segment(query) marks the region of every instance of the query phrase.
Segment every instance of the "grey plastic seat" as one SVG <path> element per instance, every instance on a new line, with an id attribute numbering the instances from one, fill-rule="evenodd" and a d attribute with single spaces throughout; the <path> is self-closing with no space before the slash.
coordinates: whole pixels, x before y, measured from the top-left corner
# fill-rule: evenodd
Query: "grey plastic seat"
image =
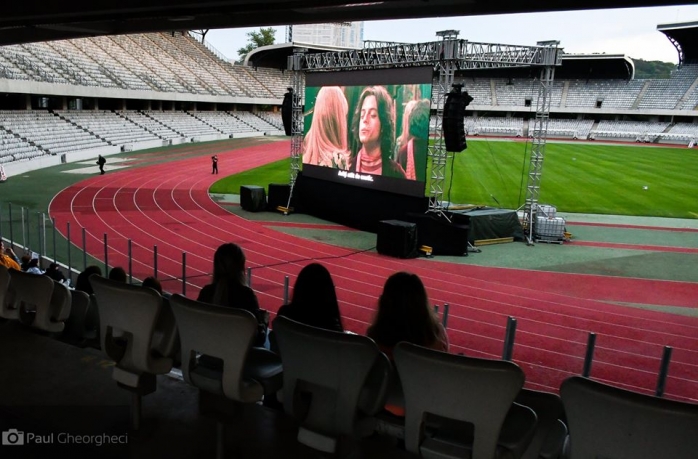
<path id="1" fill-rule="evenodd" d="M 522 459 L 551 459 L 560 457 L 567 434 L 567 428 L 564 422 L 565 416 L 562 400 L 558 394 L 527 389 L 522 389 L 516 398 L 516 402 L 528 407 L 536 413 L 538 422 L 534 436 Z"/>
<path id="2" fill-rule="evenodd" d="M 72 342 L 81 342 L 85 337 L 85 319 L 89 305 L 90 297 L 86 292 L 76 290 L 71 291 L 71 308 L 70 313 L 65 322 L 65 326 L 62 337 L 65 339 Z"/>
<path id="3" fill-rule="evenodd" d="M 675 401 L 629 391 L 577 376 L 564 380 L 560 390 L 567 417 L 570 437 L 570 459 L 581 459 L 603 457 L 618 459 L 653 459 L 660 458 L 683 459 L 696 458 L 698 454 L 698 405 Z"/>
<path id="4" fill-rule="evenodd" d="M 59 333 L 63 331 L 65 327 L 65 320 L 70 316 L 72 298 L 71 291 L 64 285 L 54 280 L 53 291 L 48 308 L 38 308 L 32 326 L 53 333 Z"/>
<path id="5" fill-rule="evenodd" d="M 93 274 L 89 279 L 94 292 L 99 310 L 102 351 L 116 363 L 112 375 L 120 387 L 132 392 L 132 427 L 137 430 L 140 424 L 141 396 L 149 394 L 156 390 L 156 375 L 168 373 L 172 368 L 173 362 L 171 358 L 159 356 L 152 351 L 152 342 L 156 324 L 162 309 L 162 297 L 154 290 L 110 280 Z"/>
<path id="6" fill-rule="evenodd" d="M 376 423 L 373 415 L 383 408 L 387 390 L 391 363 L 371 339 L 364 336 L 330 331 L 309 326 L 281 316 L 274 319 L 273 328 L 284 368 L 283 402 L 285 412 L 299 422 L 298 441 L 317 450 L 329 453 L 337 452 L 338 440 L 359 438 L 372 434 Z"/>
<path id="7" fill-rule="evenodd" d="M 217 457 L 223 457 L 223 424 L 235 415 L 235 405 L 229 410 L 225 399 L 237 403 L 254 403 L 263 399 L 264 387 L 261 381 L 253 379 L 245 369 L 252 345 L 257 333 L 257 320 L 253 314 L 246 310 L 212 305 L 200 302 L 175 294 L 169 300 L 178 326 L 182 349 L 181 357 L 182 361 L 181 369 L 186 382 L 200 389 L 200 410 L 204 414 L 213 414 L 218 418 L 217 445 Z M 223 365 L 212 367 L 201 362 L 202 356 L 221 360 Z"/>
<path id="8" fill-rule="evenodd" d="M 10 275 L 10 289 L 13 296 L 14 307 L 16 308 L 19 320 L 26 325 L 33 325 L 37 316 L 43 319 L 50 314 L 50 306 L 54 288 L 54 281 L 46 276 L 17 271 L 13 270 Z"/>
<path id="9" fill-rule="evenodd" d="M 71 307 L 69 316 L 65 321 L 65 329 L 64 327 L 62 338 L 69 342 L 81 345 L 85 344 L 87 340 L 95 338 L 97 334 L 94 329 L 90 329 L 87 322 L 89 312 L 90 308 L 96 309 L 96 305 L 92 300 L 91 296 L 85 292 L 74 289 L 71 293 Z"/>
<path id="10" fill-rule="evenodd" d="M 536 420 L 535 414 L 529 409 L 512 403 L 524 384 L 524 372 L 513 362 L 472 358 L 433 350 L 401 341 L 394 349 L 394 359 L 401 379 L 405 400 L 405 446 L 408 451 L 426 458 L 453 458 L 494 459 L 498 453 L 507 453 L 516 457 L 509 449 L 513 444 L 525 449 L 534 431 Z M 507 439 L 500 436 L 507 416 L 513 424 L 508 430 Z"/>

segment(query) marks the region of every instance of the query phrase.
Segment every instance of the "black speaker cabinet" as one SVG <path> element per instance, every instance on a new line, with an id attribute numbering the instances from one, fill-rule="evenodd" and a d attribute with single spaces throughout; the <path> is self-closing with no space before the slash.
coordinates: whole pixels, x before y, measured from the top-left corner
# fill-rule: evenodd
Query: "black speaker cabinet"
<path id="1" fill-rule="evenodd" d="M 432 255 L 444 255 L 467 256 L 468 241 L 469 219 L 465 218 L 455 219 L 451 217 L 452 221 L 432 215 L 410 213 L 405 217 L 408 221 L 413 222 L 417 225 L 418 237 L 418 244 L 432 247 Z"/>
<path id="2" fill-rule="evenodd" d="M 270 183 L 268 186 L 268 206 L 269 210 L 276 210 L 280 206 L 284 207 L 288 206 L 288 202 L 290 193 L 290 184 L 278 184 Z"/>
<path id="3" fill-rule="evenodd" d="M 263 187 L 251 185 L 240 186 L 240 204 L 243 209 L 252 212 L 257 212 L 266 210 L 266 193 Z"/>
<path id="4" fill-rule="evenodd" d="M 385 220 L 378 223 L 377 245 L 376 248 L 378 253 L 385 255 L 401 258 L 414 258 L 418 256 L 417 224 L 396 220 Z"/>

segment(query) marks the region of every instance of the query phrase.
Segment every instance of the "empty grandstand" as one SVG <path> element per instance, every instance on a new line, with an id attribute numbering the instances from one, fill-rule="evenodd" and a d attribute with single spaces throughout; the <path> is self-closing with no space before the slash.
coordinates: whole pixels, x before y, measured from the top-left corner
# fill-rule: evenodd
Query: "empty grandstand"
<path id="1" fill-rule="evenodd" d="M 2 102 L 0 155 L 4 164 L 23 162 L 32 158 L 58 156 L 66 162 L 90 155 L 181 143 L 282 132 L 279 106 L 290 81 L 290 73 L 279 70 L 285 66 L 285 56 L 293 52 L 293 44 L 273 46 L 256 51 L 244 65 L 231 64 L 212 48 L 185 31 L 97 37 L 13 45 L 0 47 L 0 87 L 5 95 Z M 633 60 L 621 55 L 565 55 L 551 90 L 551 116 L 547 134 L 553 138 L 655 142 L 695 145 L 698 133 L 698 67 L 690 42 L 681 43 L 681 64 L 667 80 L 635 80 Z M 537 76 L 528 70 L 462 71 L 456 78 L 474 98 L 465 121 L 468 134 L 519 137 L 531 136 L 529 121 L 534 115 L 537 96 Z M 658 26 L 662 32 L 671 35 L 679 26 Z"/>

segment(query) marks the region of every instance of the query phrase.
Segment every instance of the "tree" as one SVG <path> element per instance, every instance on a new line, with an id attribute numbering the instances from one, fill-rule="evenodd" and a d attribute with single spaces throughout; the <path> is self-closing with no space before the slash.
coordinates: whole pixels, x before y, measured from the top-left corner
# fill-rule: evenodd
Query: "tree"
<path id="1" fill-rule="evenodd" d="M 635 79 L 669 79 L 672 71 L 676 69 L 676 65 L 668 62 L 654 61 L 647 61 L 640 59 L 633 59 L 635 66 Z"/>
<path id="2" fill-rule="evenodd" d="M 275 41 L 275 36 L 276 30 L 270 26 L 266 28 L 262 28 L 258 31 L 252 31 L 247 33 L 248 40 L 248 44 L 238 50 L 238 57 L 240 61 L 244 60 L 245 56 L 251 51 L 259 47 L 273 45 Z"/>

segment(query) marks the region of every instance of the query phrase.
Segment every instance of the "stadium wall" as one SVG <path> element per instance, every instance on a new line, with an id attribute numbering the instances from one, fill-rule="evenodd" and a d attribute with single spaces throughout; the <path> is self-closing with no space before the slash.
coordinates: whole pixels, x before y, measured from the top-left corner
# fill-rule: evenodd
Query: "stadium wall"
<path id="1" fill-rule="evenodd" d="M 62 154 L 63 155 L 41 156 L 28 161 L 17 161 L 8 163 L 4 165 L 6 173 L 9 177 L 28 172 L 58 165 L 64 163 L 72 163 L 92 159 L 96 159 L 98 155 L 108 156 L 117 154 L 121 152 L 121 148 L 117 146 L 107 146 L 103 147 Z"/>

